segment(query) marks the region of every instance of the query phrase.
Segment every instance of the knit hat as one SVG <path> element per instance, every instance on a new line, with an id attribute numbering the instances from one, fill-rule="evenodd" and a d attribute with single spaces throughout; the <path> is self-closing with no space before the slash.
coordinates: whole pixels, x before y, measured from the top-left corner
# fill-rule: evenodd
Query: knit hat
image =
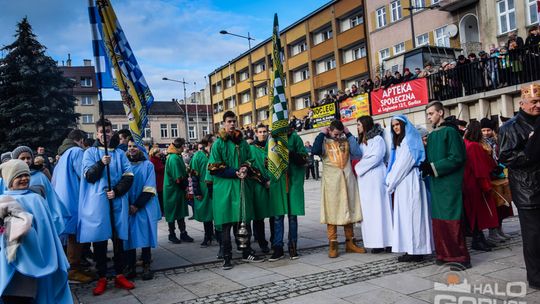
<path id="1" fill-rule="evenodd" d="M 16 159 L 12 159 L 0 165 L 0 174 L 8 187 L 9 188 L 15 178 L 21 175 L 25 174 L 30 175 L 30 170 L 28 166 L 24 161 Z"/>
<path id="2" fill-rule="evenodd" d="M 12 156 L 12 159 L 18 159 L 21 153 L 27 152 L 31 155 L 32 159 L 34 156 L 32 151 L 33 150 L 26 146 L 20 146 L 16 148 L 11 152 Z"/>
<path id="3" fill-rule="evenodd" d="M 420 125 L 416 125 L 415 127 L 416 129 L 419 133 L 421 137 L 429 136 L 428 135 L 429 133 L 427 129 L 424 127 Z"/>
<path id="4" fill-rule="evenodd" d="M 9 152 L 2 153 L 0 157 L 1 158 L 0 163 L 3 163 L 11 159 L 12 159 L 12 155 L 11 152 L 7 151 Z"/>
<path id="5" fill-rule="evenodd" d="M 482 118 L 480 122 L 481 128 L 483 129 L 485 128 L 494 129 L 493 124 L 493 122 L 488 118 Z"/>

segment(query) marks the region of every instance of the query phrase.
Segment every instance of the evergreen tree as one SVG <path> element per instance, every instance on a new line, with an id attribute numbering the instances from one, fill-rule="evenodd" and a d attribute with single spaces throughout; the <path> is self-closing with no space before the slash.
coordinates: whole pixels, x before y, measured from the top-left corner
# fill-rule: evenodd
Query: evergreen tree
<path id="1" fill-rule="evenodd" d="M 50 151 L 55 151 L 62 141 L 67 129 L 75 127 L 79 115 L 74 112 L 75 99 L 70 93 L 73 83 L 69 79 L 65 78 L 54 60 L 45 54 L 46 47 L 39 43 L 27 19 L 25 18 L 17 24 L 16 39 L 13 43 L 2 48 L 5 54 L 5 58 L 0 58 L 0 151 L 9 151 L 20 145 L 26 145 L 34 149 L 42 145 Z"/>

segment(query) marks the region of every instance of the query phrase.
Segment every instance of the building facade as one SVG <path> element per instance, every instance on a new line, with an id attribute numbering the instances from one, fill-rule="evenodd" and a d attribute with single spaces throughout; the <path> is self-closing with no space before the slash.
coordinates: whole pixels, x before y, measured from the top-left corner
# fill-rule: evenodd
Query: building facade
<path id="1" fill-rule="evenodd" d="M 285 89 L 290 116 L 303 117 L 307 114 L 313 101 L 322 99 L 325 94 L 333 93 L 357 83 L 362 79 L 368 77 L 368 64 L 366 40 L 366 31 L 364 25 L 364 3 L 359 0 L 336 0 L 330 2 L 307 16 L 282 30 L 280 35 L 285 57 L 283 64 L 285 79 Z M 269 124 L 269 96 L 268 91 L 270 87 L 272 42 L 269 38 L 228 63 L 218 68 L 209 75 L 215 128 L 218 128 L 224 111 L 233 110 L 239 117 L 239 126 L 255 125 L 260 122 Z"/>
<path id="2" fill-rule="evenodd" d="M 69 58 L 65 66 L 60 66 L 59 69 L 63 72 L 64 76 L 74 82 L 74 86 L 71 93 L 76 99 L 75 112 L 80 114 L 77 124 L 78 128 L 86 132 L 90 138 L 95 138 L 95 128 L 94 124 L 99 118 L 98 94 L 98 90 L 96 82 L 94 65 L 93 67 L 90 60 L 84 60 L 84 66 L 72 66 Z"/>

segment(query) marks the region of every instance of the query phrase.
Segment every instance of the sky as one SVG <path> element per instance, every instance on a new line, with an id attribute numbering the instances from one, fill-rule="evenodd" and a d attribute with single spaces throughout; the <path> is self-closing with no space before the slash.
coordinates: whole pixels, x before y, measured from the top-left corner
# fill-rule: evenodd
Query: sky
<path id="1" fill-rule="evenodd" d="M 181 84 L 162 80 L 163 77 L 174 79 L 183 79 L 190 84 L 185 87 L 188 95 L 205 87 L 205 77 L 215 69 L 248 50 L 247 40 L 228 35 L 219 34 L 220 29 L 242 35 L 249 33 L 255 38 L 254 45 L 263 41 L 272 35 L 273 13 L 278 13 L 280 29 L 284 28 L 329 2 L 331 0 L 236 0 L 111 0 L 115 12 L 156 100 L 165 101 L 174 98 L 183 99 L 183 89 Z M 40 42 L 47 47 L 46 53 L 61 64 L 71 53 L 72 65 L 83 65 L 83 59 L 93 59 L 91 47 L 91 34 L 87 10 L 88 0 L 0 0 L 0 48 L 13 42 L 17 23 L 26 16 Z M 108 89 L 104 94 L 105 99 L 120 99 L 119 93 Z"/>

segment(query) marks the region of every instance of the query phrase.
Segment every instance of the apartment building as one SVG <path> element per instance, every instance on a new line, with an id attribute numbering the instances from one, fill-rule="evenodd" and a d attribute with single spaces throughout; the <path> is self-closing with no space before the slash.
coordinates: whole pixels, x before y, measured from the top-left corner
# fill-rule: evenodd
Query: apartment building
<path id="1" fill-rule="evenodd" d="M 280 35 L 285 57 L 283 65 L 285 77 L 285 90 L 290 114 L 300 118 L 306 115 L 312 102 L 324 98 L 324 94 L 333 93 L 357 83 L 362 79 L 368 77 L 368 59 L 364 21 L 364 2 L 360 0 L 334 0 L 282 30 Z M 239 117 L 239 126 L 255 125 L 260 122 L 269 123 L 269 88 L 270 90 L 272 41 L 268 38 L 245 53 L 216 69 L 209 76 L 215 128 L 218 128 L 224 111 L 233 110 Z"/>

